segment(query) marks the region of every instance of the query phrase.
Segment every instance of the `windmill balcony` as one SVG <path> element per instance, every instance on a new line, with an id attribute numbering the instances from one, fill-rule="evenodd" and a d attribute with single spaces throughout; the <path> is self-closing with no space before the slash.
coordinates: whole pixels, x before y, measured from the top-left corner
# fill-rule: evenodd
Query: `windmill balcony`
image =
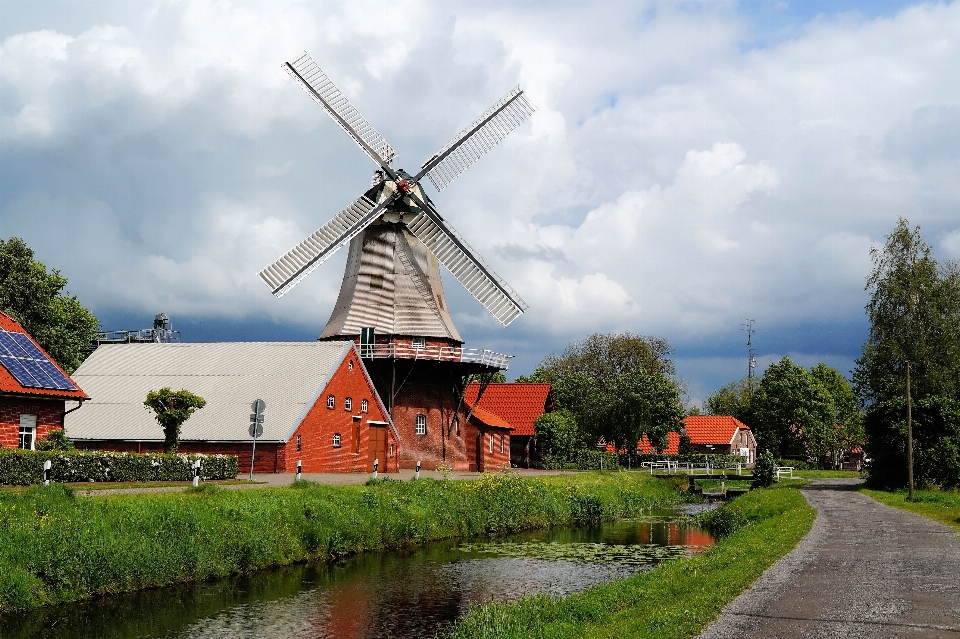
<path id="1" fill-rule="evenodd" d="M 510 360 L 513 356 L 506 355 L 487 349 L 464 348 L 460 346 L 416 345 L 408 341 L 392 342 L 387 343 L 365 344 L 360 346 L 361 357 L 371 359 L 402 359 L 473 363 L 501 370 L 508 370 Z"/>

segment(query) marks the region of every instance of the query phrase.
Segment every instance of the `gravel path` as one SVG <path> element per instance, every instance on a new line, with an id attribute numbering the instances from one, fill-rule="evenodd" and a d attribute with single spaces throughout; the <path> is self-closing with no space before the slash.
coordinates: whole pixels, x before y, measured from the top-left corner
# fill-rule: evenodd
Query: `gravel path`
<path id="1" fill-rule="evenodd" d="M 960 637 L 960 538 L 953 529 L 919 516 L 883 505 L 853 490 L 860 480 L 832 479 L 817 481 L 803 489 L 804 496 L 818 512 L 813 528 L 795 549 L 768 569 L 758 581 L 724 609 L 720 617 L 701 634 L 698 639 L 729 639 L 734 637 L 773 638 L 819 638 Z"/>

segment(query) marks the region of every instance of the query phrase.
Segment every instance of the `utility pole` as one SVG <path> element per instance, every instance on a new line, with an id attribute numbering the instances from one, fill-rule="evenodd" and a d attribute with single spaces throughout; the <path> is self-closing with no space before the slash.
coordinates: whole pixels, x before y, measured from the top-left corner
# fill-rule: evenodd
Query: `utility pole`
<path id="1" fill-rule="evenodd" d="M 754 372 L 756 367 L 755 350 L 752 344 L 752 334 L 756 331 L 753 327 L 754 319 L 743 319 L 743 325 L 747 333 L 748 359 L 748 389 L 752 392 L 753 388 Z"/>
<path id="2" fill-rule="evenodd" d="M 907 409 L 907 429 L 908 469 L 908 501 L 914 501 L 913 445 L 912 430 L 912 407 L 910 381 L 910 362 L 906 361 L 906 387 Z"/>

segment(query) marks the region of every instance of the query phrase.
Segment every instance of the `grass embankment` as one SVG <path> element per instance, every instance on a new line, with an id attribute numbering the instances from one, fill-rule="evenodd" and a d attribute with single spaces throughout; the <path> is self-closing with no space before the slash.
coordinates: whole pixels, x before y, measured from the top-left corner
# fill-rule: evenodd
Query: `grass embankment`
<path id="1" fill-rule="evenodd" d="M 860 488 L 861 492 L 879 502 L 889 506 L 912 512 L 952 527 L 960 534 L 960 492 L 954 491 L 935 491 L 915 490 L 915 501 L 908 501 L 908 491 L 904 489 L 893 492 L 882 491 Z"/>
<path id="2" fill-rule="evenodd" d="M 833 478 L 857 478 L 861 477 L 860 471 L 851 470 L 795 470 L 792 475 L 796 478 L 812 479 Z"/>
<path id="3" fill-rule="evenodd" d="M 425 479 L 414 482 L 381 481 L 365 486 L 331 486 L 301 482 L 290 487 L 252 490 L 225 490 L 209 485 L 187 492 L 104 496 L 97 499 L 78 499 L 63 485 L 0 493 L 0 612 L 27 609 L 46 604 L 234 574 L 270 567 L 367 551 L 408 546 L 450 537 L 501 533 L 633 515 L 651 507 L 681 502 L 688 497 L 677 489 L 679 484 L 630 473 L 584 474 L 523 480 L 514 474 L 486 474 L 476 481 L 440 481 Z"/>
<path id="4" fill-rule="evenodd" d="M 749 493 L 725 505 L 709 516 L 711 526 L 719 533 L 728 532 L 708 552 L 697 557 L 667 562 L 650 571 L 625 580 L 602 585 L 570 597 L 557 600 L 535 595 L 510 604 L 494 603 L 474 608 L 452 633 L 454 639 L 493 639 L 643 637 L 666 639 L 694 637 L 718 615 L 722 608 L 757 579 L 765 569 L 790 550 L 810 529 L 816 513 L 795 487 L 782 485 Z"/>

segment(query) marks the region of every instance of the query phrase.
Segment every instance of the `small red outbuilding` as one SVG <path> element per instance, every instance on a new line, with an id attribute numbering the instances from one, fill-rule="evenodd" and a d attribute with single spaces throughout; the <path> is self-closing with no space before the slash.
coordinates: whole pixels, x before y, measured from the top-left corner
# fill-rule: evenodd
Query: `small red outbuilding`
<path id="1" fill-rule="evenodd" d="M 67 400 L 82 401 L 88 397 L 80 388 L 12 317 L 0 311 L 0 447 L 35 449 L 37 440 L 45 438 L 51 430 L 62 428 Z"/>
<path id="2" fill-rule="evenodd" d="M 252 441 L 249 432 L 252 401 L 265 400 L 263 433 L 257 440 L 254 472 L 295 472 L 297 461 L 302 460 L 302 472 L 370 472 L 377 459 L 379 472 L 396 472 L 401 440 L 376 391 L 353 342 L 317 342 L 163 343 L 101 345 L 77 370 L 74 377 L 88 389 L 92 398 L 81 410 L 67 416 L 66 431 L 80 448 L 142 452 L 162 451 L 164 435 L 153 414 L 142 405 L 149 391 L 167 387 L 187 390 L 205 399 L 207 404 L 181 426 L 180 452 L 235 454 L 239 457 L 240 472 L 250 472 Z"/>

